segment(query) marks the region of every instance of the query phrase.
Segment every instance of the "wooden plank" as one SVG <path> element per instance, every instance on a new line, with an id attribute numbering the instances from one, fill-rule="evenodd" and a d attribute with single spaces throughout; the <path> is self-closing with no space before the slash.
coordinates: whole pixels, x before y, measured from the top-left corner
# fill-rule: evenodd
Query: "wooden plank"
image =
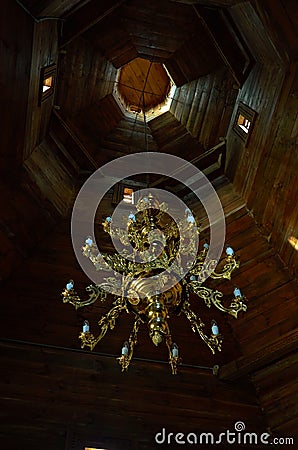
<path id="1" fill-rule="evenodd" d="M 270 340 L 270 345 L 264 346 L 253 353 L 244 356 L 220 368 L 220 372 L 219 376 L 221 380 L 226 380 L 233 381 L 252 373 L 280 358 L 288 353 L 297 350 L 298 335 L 298 331 L 294 329 L 274 340 Z"/>
<path id="2" fill-rule="evenodd" d="M 32 49 L 30 77 L 29 91 L 27 107 L 26 130 L 26 140 L 24 152 L 24 159 L 28 158 L 38 144 L 39 145 L 45 136 L 50 122 L 50 116 L 54 102 L 54 94 L 39 104 L 41 68 L 57 63 L 58 53 L 57 41 L 58 37 L 57 28 L 55 21 L 47 21 L 34 25 L 33 45 Z M 57 81 L 57 75 L 55 72 L 54 79 L 55 84 Z"/>
<path id="3" fill-rule="evenodd" d="M 65 118 L 74 116 L 80 111 L 87 108 L 97 100 L 98 101 L 113 91 L 116 75 L 116 68 L 102 56 L 99 51 L 90 46 L 86 40 L 78 38 L 72 43 L 67 46 L 67 52 L 60 55 L 59 66 L 59 83 L 57 87 L 56 98 L 56 103 L 60 108 L 60 114 Z M 86 80 L 88 80 L 88 89 L 86 89 Z"/>
<path id="4" fill-rule="evenodd" d="M 241 37 L 237 31 L 237 29 L 230 16 L 223 11 L 219 9 L 196 6 L 194 8 L 204 27 L 216 48 L 222 59 L 231 72 L 234 77 L 236 82 L 241 86 L 247 77 L 252 65 L 252 57 L 249 51 Z"/>
<path id="5" fill-rule="evenodd" d="M 124 0 L 101 0 L 100 6 L 96 0 L 88 1 L 84 6 L 80 8 L 68 17 L 66 23 L 64 24 L 63 31 L 60 48 L 62 48 L 89 29 L 99 23 L 103 19 L 114 12 L 118 8 L 123 4 Z"/>
<path id="6" fill-rule="evenodd" d="M 8 0 L 4 0 L 1 6 L 3 10 L 1 14 L 1 29 L 2 39 L 6 44 L 1 46 L 1 60 L 6 62 L 2 65 L 1 72 L 2 70 L 1 109 L 6 112 L 1 115 L 1 128 L 6 131 L 1 133 L 0 142 L 0 169 L 1 177 L 5 177 L 9 173 L 12 178 L 16 169 L 22 163 L 25 143 L 25 129 L 29 88 L 31 60 L 31 54 L 33 39 L 33 24 L 31 19 L 19 6 L 16 2 L 12 2 Z M 26 40 L 22 37 L 26 35 Z M 11 21 L 11 17 L 15 18 Z"/>

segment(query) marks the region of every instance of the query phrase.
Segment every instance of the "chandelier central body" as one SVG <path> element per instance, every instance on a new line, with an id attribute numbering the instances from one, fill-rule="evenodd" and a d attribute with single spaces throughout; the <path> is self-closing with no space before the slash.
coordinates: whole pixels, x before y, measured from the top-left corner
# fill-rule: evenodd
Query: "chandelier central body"
<path id="1" fill-rule="evenodd" d="M 177 374 L 177 366 L 181 361 L 177 344 L 173 342 L 169 324 L 171 318 L 178 315 L 184 315 L 190 323 L 192 329 L 206 343 L 213 353 L 221 350 L 222 338 L 216 322 L 212 319 L 210 336 L 204 331 L 205 325 L 191 307 L 191 293 L 196 294 L 208 308 L 212 306 L 237 318 L 238 313 L 247 309 L 239 288 L 234 288 L 234 295 L 226 307 L 221 292 L 205 286 L 206 278 L 230 280 L 232 272 L 239 267 L 239 261 L 231 247 L 226 247 L 226 257 L 219 272 L 214 271 L 218 262 L 207 257 L 209 246 L 206 242 L 200 252 L 197 245 L 200 229 L 196 225 L 196 220 L 188 208 L 181 219 L 173 220 L 168 212 L 168 204 L 160 202 L 150 193 L 136 203 L 136 214 L 130 212 L 126 219 L 127 227 L 125 228 L 113 223 L 112 217 L 107 217 L 102 225 L 104 231 L 123 246 L 123 252 L 114 254 L 100 253 L 93 237 L 87 237 L 82 249 L 83 255 L 87 257 L 97 270 L 104 272 L 111 268 L 116 272 L 121 274 L 121 284 L 115 277 L 106 277 L 103 283 L 88 286 L 86 290 L 90 293 L 88 300 L 82 301 L 74 289 L 74 281 L 70 281 L 62 293 L 63 301 L 73 304 L 76 309 L 90 305 L 97 300 L 106 301 L 118 282 L 120 294 L 114 299 L 112 308 L 98 322 L 100 331 L 97 337 L 92 334 L 88 322 L 84 321 L 83 330 L 79 336 L 82 348 L 87 346 L 92 350 L 109 329 L 114 329 L 117 317 L 124 312 L 135 315 L 134 325 L 128 340 L 124 342 L 119 360 L 123 370 L 127 370 L 131 361 L 139 329 L 142 324 L 147 325 L 150 338 L 156 347 L 165 341 L 169 354 L 169 362 L 173 374 Z"/>

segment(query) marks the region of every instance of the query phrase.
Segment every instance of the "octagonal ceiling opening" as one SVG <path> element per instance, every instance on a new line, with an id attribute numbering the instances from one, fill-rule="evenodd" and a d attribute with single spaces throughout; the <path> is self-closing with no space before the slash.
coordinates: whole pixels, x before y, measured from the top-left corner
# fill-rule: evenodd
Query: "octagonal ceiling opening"
<path id="1" fill-rule="evenodd" d="M 114 95 L 120 102 L 127 116 L 133 116 L 145 113 L 147 122 L 148 121 L 164 113 L 170 109 L 171 101 L 173 97 L 176 87 L 171 77 L 163 64 L 157 63 L 141 58 L 137 58 L 132 61 L 121 68 L 118 72 L 114 91 Z"/>

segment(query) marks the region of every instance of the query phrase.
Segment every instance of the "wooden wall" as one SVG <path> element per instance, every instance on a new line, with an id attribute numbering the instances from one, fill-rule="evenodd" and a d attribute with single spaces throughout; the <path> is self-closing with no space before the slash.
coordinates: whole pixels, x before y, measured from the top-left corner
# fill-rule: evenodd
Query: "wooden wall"
<path id="1" fill-rule="evenodd" d="M 244 320 L 238 321 L 232 326 L 245 356 L 236 363 L 238 373 L 241 366 L 244 374 L 249 370 L 257 369 L 253 377 L 262 407 L 266 412 L 271 429 L 276 436 L 297 436 L 295 431 L 298 418 L 297 383 L 294 379 L 296 361 L 297 323 L 298 312 L 297 307 L 297 270 L 298 254 L 288 241 L 289 236 L 297 237 L 298 221 L 296 202 L 298 197 L 297 172 L 298 153 L 297 148 L 297 64 L 293 63 L 285 69 L 267 62 L 266 64 L 257 64 L 239 94 L 235 107 L 235 113 L 240 100 L 257 111 L 257 118 L 246 146 L 231 128 L 228 135 L 228 156 L 227 173 L 233 181 L 235 188 L 245 200 L 251 216 L 264 240 L 264 248 L 272 249 L 266 258 L 255 245 L 255 238 L 252 234 L 249 243 L 255 253 L 254 268 L 250 275 L 247 271 L 246 283 L 242 286 L 254 290 L 257 297 L 250 299 L 248 312 Z M 273 275 L 273 263 L 280 267 Z M 248 329 L 256 331 L 247 335 Z"/>
<path id="2" fill-rule="evenodd" d="M 94 49 L 92 43 L 86 41 L 81 38 L 77 38 L 63 49 L 66 53 L 60 54 L 59 69 L 59 84 L 57 88 L 56 104 L 61 107 L 60 111 L 63 117 L 70 117 L 85 109 L 105 96 L 113 92 L 115 77 L 116 79 L 116 70 L 114 66 L 104 58 L 100 52 Z"/>
<path id="3" fill-rule="evenodd" d="M 72 306 L 63 304 L 60 295 L 66 281 L 72 277 L 79 292 L 83 295 L 85 286 L 89 281 L 76 262 L 71 243 L 69 220 L 63 223 L 39 245 L 35 255 L 0 290 L 1 298 L 10 298 L 6 313 L 6 320 L 2 327 L 2 336 L 19 342 L 1 341 L 2 362 L 0 384 L 1 417 L 0 438 L 9 450 L 16 450 L 15 442 L 30 445 L 35 450 L 42 440 L 44 449 L 72 449 L 69 441 L 73 441 L 75 450 L 81 449 L 77 444 L 102 442 L 116 449 L 154 449 L 154 434 L 162 429 L 163 424 L 170 431 L 192 432 L 221 431 L 232 429 L 236 420 L 244 420 L 248 431 L 265 432 L 267 426 L 250 382 L 246 379 L 231 382 L 218 379 L 212 375 L 211 367 L 217 363 L 224 365 L 242 356 L 229 326 L 215 307 L 209 314 L 208 308 L 196 306 L 203 320 L 208 324 L 205 315 L 216 318 L 225 337 L 223 351 L 213 357 L 210 351 L 192 331 L 188 323 L 180 317 L 172 328 L 173 334 L 179 344 L 184 363 L 194 367 L 183 366 L 175 378 L 170 374 L 165 347 L 155 348 L 148 338 L 146 326 L 142 327 L 135 356 L 146 360 L 134 360 L 128 374 L 123 374 L 114 358 L 102 354 L 118 355 L 123 341 L 128 336 L 132 321 L 123 319 L 117 321 L 116 329 L 108 334 L 93 353 L 79 350 L 78 334 L 84 318 L 88 318 L 94 331 L 99 316 L 106 311 L 111 302 L 76 312 Z M 250 246 L 251 229 L 247 226 L 246 214 L 241 199 L 233 193 L 229 195 L 229 189 L 223 182 L 222 198 L 226 200 L 229 227 L 233 224 L 231 245 L 236 246 L 244 239 L 243 255 Z M 253 266 L 252 262 L 244 257 L 244 268 Z M 241 284 L 246 277 L 245 269 L 238 280 Z M 251 297 L 249 289 L 245 288 L 246 296 Z M 205 371 L 195 366 L 206 365 Z M 164 360 L 164 364 L 149 360 Z"/>
<path id="4" fill-rule="evenodd" d="M 37 247 L 44 236 L 55 224 L 55 219 L 49 215 L 45 208 L 42 207 L 37 198 L 32 195 L 28 195 L 28 190 L 29 178 L 22 175 L 22 186 L 15 186 L 1 181 L 0 187 L 1 201 L 0 240 L 1 251 L 0 256 L 0 284 L 21 264 L 32 254 L 32 250 Z"/>
<path id="5" fill-rule="evenodd" d="M 1 24 L 0 28 L 1 38 L 0 44 L 1 74 L 0 81 L 1 85 L 1 129 L 3 130 L 0 135 L 0 166 L 1 175 L 9 177 L 15 169 L 17 160 L 18 167 L 21 164 L 25 139 L 25 131 L 30 74 L 31 60 L 31 54 L 33 39 L 33 25 L 32 20 L 14 1 L 4 0 L 1 4 Z"/>
<path id="6" fill-rule="evenodd" d="M 269 428 L 275 432 L 273 433 L 277 436 L 294 438 L 294 442 L 297 442 L 298 405 L 298 385 L 297 381 L 298 361 L 297 351 L 273 363 L 270 367 L 265 368 L 257 372 L 253 375 L 253 380 L 256 387 L 261 406 L 267 413 Z"/>
<path id="7" fill-rule="evenodd" d="M 46 137 L 40 144 L 24 162 L 24 167 L 28 175 L 32 181 L 32 185 L 35 185 L 44 204 L 50 205 L 58 214 L 63 216 L 68 212 L 73 203 L 75 192 L 75 169 L 67 159 L 63 164 L 62 158 L 55 142 L 50 137 Z"/>
<path id="8" fill-rule="evenodd" d="M 41 23 L 34 23 L 33 44 L 31 56 L 31 61 L 30 78 L 27 109 L 26 132 L 24 155 L 24 161 L 40 143 L 46 135 L 54 102 L 54 95 L 52 95 L 39 104 L 40 74 L 42 68 L 53 64 L 57 64 L 58 60 L 58 25 L 56 20 L 49 20 Z"/>
<path id="9" fill-rule="evenodd" d="M 208 149 L 219 143 L 219 138 L 226 136 L 238 91 L 234 86 L 234 80 L 227 69 L 222 69 L 176 89 L 175 94 L 170 109 L 172 113 L 200 143 L 204 148 Z"/>
<path id="10" fill-rule="evenodd" d="M 204 152 L 204 148 L 189 132 L 183 124 L 169 111 L 150 121 L 149 124 L 153 137 L 157 144 L 160 151 L 182 157 L 190 160 Z M 181 153 L 181 147 L 184 147 L 183 156 Z"/>
<path id="11" fill-rule="evenodd" d="M 110 94 L 99 100 L 96 100 L 92 105 L 71 118 L 69 122 L 72 129 L 91 155 L 95 157 L 98 153 L 101 146 L 101 143 L 105 136 L 109 134 L 118 124 L 124 117 L 124 115 L 119 105 L 112 94 Z M 102 163 L 105 163 L 105 158 L 103 158 Z"/>
<path id="12" fill-rule="evenodd" d="M 6 398 L 1 399 L 1 413 L 0 436 L 1 442 L 9 450 L 17 450 L 21 446 L 37 450 L 42 442 L 45 450 L 80 450 L 88 444 L 96 445 L 96 448 L 106 448 L 114 450 L 140 450 L 161 448 L 154 441 L 155 434 L 165 427 L 168 432 L 198 433 L 211 432 L 218 436 L 220 432 L 233 428 L 236 421 L 245 418 L 246 429 L 256 432 L 266 432 L 266 425 L 255 401 L 249 385 L 241 386 L 219 382 L 211 373 L 198 369 L 195 374 L 190 368 L 182 368 L 180 374 L 175 377 L 165 371 L 167 367 L 153 363 L 136 362 L 129 374 L 122 374 L 113 359 L 84 352 L 74 352 L 40 346 L 32 346 L 20 343 L 0 342 L 2 357 L 0 389 L 7 392 Z M 182 447 L 174 444 L 170 448 L 176 449 Z M 230 448 L 223 444 L 222 450 Z"/>
<path id="13" fill-rule="evenodd" d="M 247 205 L 259 226 L 286 265 L 296 273 L 298 253 L 287 243 L 290 236 L 297 234 L 297 212 L 295 206 L 295 200 L 298 196 L 298 186 L 295 182 L 297 166 L 297 64 L 292 64 L 286 72 L 276 66 L 256 66 L 240 92 L 234 113 L 240 100 L 258 112 L 256 121 L 246 147 L 231 128 L 228 137 L 228 156 L 227 173 L 234 182 L 234 186 L 246 201 Z"/>

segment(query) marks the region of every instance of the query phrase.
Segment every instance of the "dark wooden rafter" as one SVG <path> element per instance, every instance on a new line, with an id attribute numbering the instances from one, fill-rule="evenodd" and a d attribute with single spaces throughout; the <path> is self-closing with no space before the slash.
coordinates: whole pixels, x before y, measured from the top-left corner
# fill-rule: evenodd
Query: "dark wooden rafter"
<path id="1" fill-rule="evenodd" d="M 50 130 L 50 135 L 58 147 L 60 147 L 61 151 L 65 154 L 65 147 L 67 148 L 68 152 L 71 151 L 71 157 L 74 164 L 79 166 L 81 170 L 95 170 L 98 166 L 97 164 L 80 140 L 72 130 L 71 126 L 67 123 L 57 111 L 53 111 L 53 115 Z"/>
<path id="2" fill-rule="evenodd" d="M 82 3 L 82 0 L 18 0 L 17 3 L 26 8 L 34 16 L 38 19 L 48 17 L 55 17 L 59 18 L 70 10 L 74 8 L 79 4 Z"/>
<path id="3" fill-rule="evenodd" d="M 267 31 L 279 52 L 283 57 L 286 63 L 297 61 L 298 57 L 298 38 L 297 29 L 298 25 L 297 4 L 294 0 L 287 0 L 283 1 L 273 0 L 258 0 L 256 3 L 256 8 L 260 17 L 267 28 Z M 276 26 L 272 26 L 273 22 Z"/>
<path id="4" fill-rule="evenodd" d="M 239 86 L 242 86 L 248 75 L 254 62 L 249 50 L 239 32 L 228 11 L 222 8 L 212 8 L 195 5 L 194 8 L 199 18 L 225 64 L 230 70 Z"/>
<path id="5" fill-rule="evenodd" d="M 226 141 L 224 140 L 212 148 L 204 152 L 190 161 L 190 165 L 191 164 L 197 167 L 211 179 L 212 179 L 224 173 L 225 162 L 226 152 Z M 155 181 L 156 182 L 151 183 L 151 187 L 155 187 L 165 183 L 168 177 L 162 177 Z M 174 185 L 175 191 L 180 193 L 185 187 L 177 182 Z M 183 171 L 183 165 L 178 172 Z M 177 172 L 173 173 L 174 178 Z"/>
<path id="6" fill-rule="evenodd" d="M 216 7 L 229 7 L 234 5 L 243 1 L 244 0 L 169 0 L 173 3 L 180 3 L 188 5 L 201 5 L 199 4 L 206 6 L 206 5 Z"/>
<path id="7" fill-rule="evenodd" d="M 90 1 L 83 7 L 74 12 L 73 14 L 68 17 L 63 27 L 63 33 L 60 48 L 62 48 L 73 40 L 80 35 L 91 28 L 109 15 L 117 9 L 120 5 L 124 3 L 124 0 L 102 0 L 99 2 L 97 0 Z"/>

